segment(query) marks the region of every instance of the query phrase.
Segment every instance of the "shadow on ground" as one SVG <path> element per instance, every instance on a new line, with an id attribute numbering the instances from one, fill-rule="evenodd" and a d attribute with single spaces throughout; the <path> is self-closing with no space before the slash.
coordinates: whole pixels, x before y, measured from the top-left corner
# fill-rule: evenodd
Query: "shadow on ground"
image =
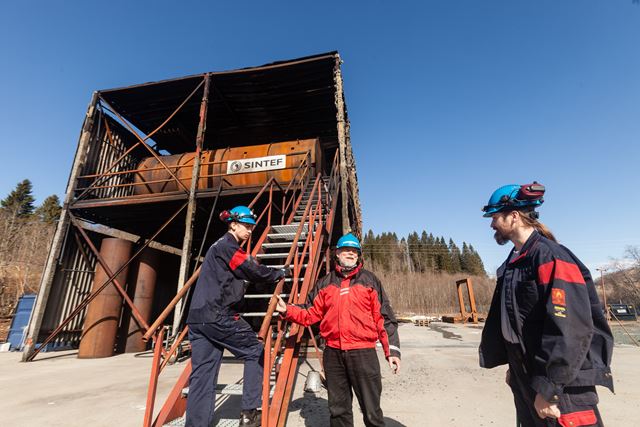
<path id="1" fill-rule="evenodd" d="M 304 419 L 305 427 L 311 427 L 328 426 L 330 415 L 328 407 L 328 403 L 326 399 L 318 397 L 313 393 L 305 393 L 303 397 L 299 398 L 291 402 L 289 408 L 289 412 L 300 411 L 300 417 Z M 385 427 L 408 427 L 403 424 L 389 417 L 385 417 Z M 354 413 L 354 419 L 362 419 L 362 414 L 357 409 Z"/>

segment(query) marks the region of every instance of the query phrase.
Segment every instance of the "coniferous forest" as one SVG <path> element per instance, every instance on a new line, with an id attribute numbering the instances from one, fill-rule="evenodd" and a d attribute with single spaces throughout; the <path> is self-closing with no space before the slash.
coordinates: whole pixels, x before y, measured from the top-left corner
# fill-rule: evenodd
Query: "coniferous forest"
<path id="1" fill-rule="evenodd" d="M 456 288 L 456 280 L 471 278 L 478 310 L 482 312 L 488 309 L 495 281 L 488 277 L 480 256 L 473 246 L 463 241 L 460 247 L 452 240 L 423 231 L 419 234 L 415 231 L 406 237 L 399 237 L 395 232 L 385 232 L 376 235 L 370 229 L 362 238 L 364 265 L 379 277 L 397 315 L 433 315 L 454 314 L 459 311 Z M 468 308 L 468 298 L 465 290 L 465 300 Z"/>
<path id="2" fill-rule="evenodd" d="M 383 233 L 377 236 L 370 229 L 363 239 L 363 255 L 369 262 L 371 266 L 384 271 L 402 271 L 422 273 L 448 273 L 452 274 L 459 273 L 481 276 L 487 276 L 480 256 L 471 245 L 463 242 L 460 249 L 450 237 L 447 242 L 444 237 L 436 237 L 432 233 L 428 234 L 424 230 L 420 235 L 416 232 L 411 233 L 407 238 L 400 238 L 394 233 Z"/>

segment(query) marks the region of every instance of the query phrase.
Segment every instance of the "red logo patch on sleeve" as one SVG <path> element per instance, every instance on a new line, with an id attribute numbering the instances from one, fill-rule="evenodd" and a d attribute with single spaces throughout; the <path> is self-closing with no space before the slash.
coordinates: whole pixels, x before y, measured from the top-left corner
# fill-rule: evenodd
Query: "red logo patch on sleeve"
<path id="1" fill-rule="evenodd" d="M 566 306 L 565 297 L 565 291 L 561 289 L 556 288 L 552 290 L 552 302 L 555 306 L 556 305 Z"/>

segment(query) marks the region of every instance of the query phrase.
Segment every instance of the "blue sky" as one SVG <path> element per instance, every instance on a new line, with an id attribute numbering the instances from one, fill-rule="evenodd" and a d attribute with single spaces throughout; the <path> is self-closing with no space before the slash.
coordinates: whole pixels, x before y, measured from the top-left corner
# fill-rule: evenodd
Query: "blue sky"
<path id="1" fill-rule="evenodd" d="M 81 123 L 92 91 L 203 72 L 238 68 L 338 49 L 344 59 L 343 72 L 366 229 L 397 232 L 401 236 L 420 229 L 471 243 L 480 253 L 488 271 L 496 270 L 508 249 L 494 245 L 488 219 L 482 219 L 480 209 L 494 189 L 503 184 L 540 181 L 548 187 L 541 218 L 591 269 L 623 254 L 626 245 L 640 245 L 640 206 L 638 168 L 640 153 L 640 5 L 632 0 L 550 0 L 544 1 L 444 0 L 407 2 L 237 2 L 237 6 L 193 1 L 171 2 L 9 2 L 0 16 L 0 139 L 3 166 L 0 172 L 0 197 L 4 197 L 23 178 L 31 179 L 38 202 L 53 192 L 63 197 Z"/>

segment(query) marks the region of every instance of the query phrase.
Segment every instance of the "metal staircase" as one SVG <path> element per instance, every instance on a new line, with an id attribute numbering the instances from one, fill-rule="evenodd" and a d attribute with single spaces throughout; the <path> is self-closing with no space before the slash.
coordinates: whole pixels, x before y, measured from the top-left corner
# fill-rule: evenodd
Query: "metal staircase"
<path id="1" fill-rule="evenodd" d="M 283 199 L 282 219 L 284 224 L 272 225 L 268 223 L 271 219 L 272 197 L 274 183 L 271 179 L 256 197 L 253 203 L 269 188 L 269 202 L 258 218 L 258 224 L 266 215 L 268 224 L 252 248 L 249 241 L 249 252 L 263 264 L 277 269 L 289 264 L 293 271 L 293 277 L 281 280 L 272 293 L 250 287 L 245 297 L 250 309 L 242 315 L 253 322 L 262 318 L 259 336 L 265 344 L 263 390 L 262 427 L 284 426 L 297 370 L 298 356 L 305 328 L 286 324 L 275 312 L 276 299 L 272 296 L 278 294 L 292 303 L 304 303 L 320 273 L 328 268 L 328 242 L 332 231 L 336 209 L 339 180 L 336 155 L 331 176 L 308 177 L 289 201 L 289 215 L 286 207 L 287 203 Z M 189 360 L 183 371 L 156 417 L 153 420 L 153 409 L 158 375 L 186 335 L 186 327 L 180 334 L 169 351 L 164 353 L 162 345 L 164 330 L 158 327 L 161 323 L 161 317 L 150 327 L 147 338 L 154 336 L 155 347 L 144 426 L 183 426 L 191 364 Z M 223 396 L 243 393 L 241 384 L 221 385 L 216 392 Z M 172 306 L 186 293 L 186 289 L 196 281 L 198 269 L 166 309 L 167 316 Z M 238 419 L 221 419 L 216 426 L 223 427 L 238 425 Z"/>

